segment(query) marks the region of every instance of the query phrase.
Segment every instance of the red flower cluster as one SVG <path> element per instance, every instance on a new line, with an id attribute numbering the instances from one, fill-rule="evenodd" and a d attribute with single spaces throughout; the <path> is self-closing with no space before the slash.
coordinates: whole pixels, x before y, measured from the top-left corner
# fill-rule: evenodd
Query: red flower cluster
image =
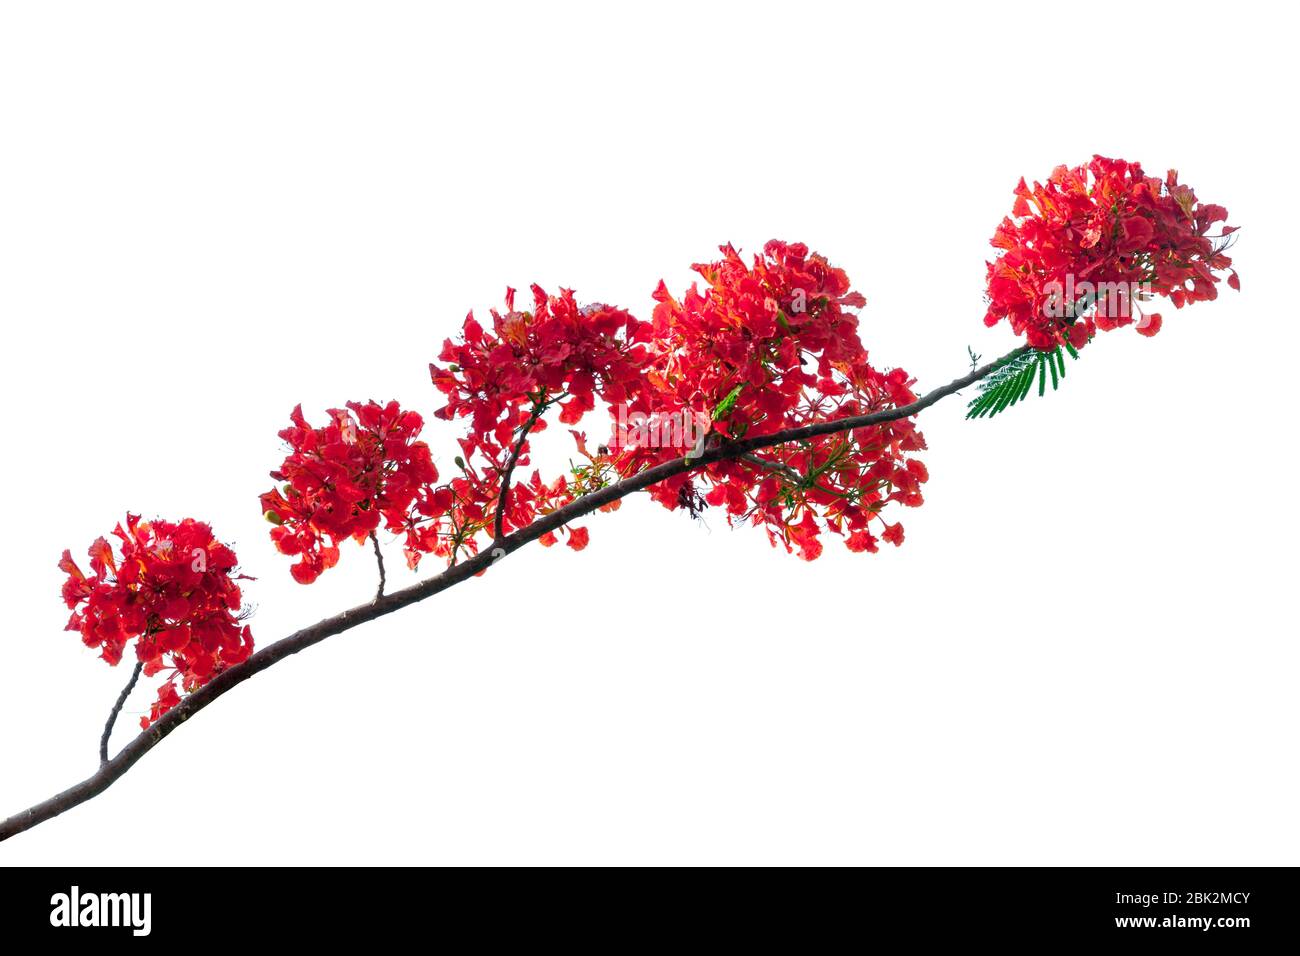
<path id="1" fill-rule="evenodd" d="M 292 426 L 278 433 L 292 449 L 279 469 L 271 472 L 272 479 L 285 484 L 260 496 L 266 518 L 277 526 L 270 534 L 280 553 L 300 558 L 291 570 L 296 581 L 307 584 L 338 562 L 340 543 L 350 538 L 361 543 L 384 522 L 390 531 L 407 534 L 409 548 L 421 548 L 428 525 L 446 512 L 450 497 L 432 488 L 438 476 L 427 445 L 417 439 L 424 422 L 415 411 L 402 411 L 397 403 L 350 402 L 345 409 L 331 409 L 329 423 L 317 429 L 308 424 L 299 405 L 291 414 Z"/>
<path id="2" fill-rule="evenodd" d="M 858 337 L 855 309 L 865 304 L 844 273 L 804 246 L 773 241 L 748 266 L 729 245 L 720 261 L 695 266 L 707 285 L 690 288 L 679 303 L 660 282 L 653 322 L 641 322 L 622 309 L 602 304 L 581 306 L 570 289 L 551 297 L 534 285 L 531 309 L 515 309 L 513 289 L 486 329 L 470 313 L 458 341 L 446 341 L 430 378 L 448 402 L 434 414 L 445 420 L 467 420 L 453 477 L 437 487 L 423 445 L 398 494 L 375 484 L 376 475 L 405 474 L 409 439 L 381 450 L 369 424 L 336 410 L 325 429 L 310 429 L 296 410 L 295 427 L 282 433 L 295 452 L 273 476 L 290 486 L 261 498 L 280 551 L 303 558 L 292 570 L 306 583 L 338 559 L 337 541 L 373 532 L 383 516 L 390 531 L 404 532 L 409 567 L 431 552 L 451 561 L 476 552 L 496 533 L 498 507 L 503 534 L 523 526 L 609 483 L 690 452 L 697 443 L 724 441 L 902 405 L 915 399 L 907 373 L 874 369 Z M 822 437 L 666 480 L 650 488 L 650 496 L 671 509 L 725 508 L 729 520 L 763 525 L 772 540 L 810 560 L 821 553 L 820 534 L 839 533 L 854 551 L 876 550 L 878 538 L 901 544 L 903 529 L 880 516 L 887 502 L 919 506 L 926 468 L 908 455 L 925 447 L 912 421 L 899 421 L 842 435 Z M 700 428 L 689 442 L 627 441 L 616 426 L 613 438 L 591 451 L 582 432 L 572 431 L 581 460 L 549 481 L 530 465 L 530 437 L 547 427 L 547 413 L 557 407 L 560 424 L 576 425 L 599 398 L 617 423 L 631 416 L 667 416 Z M 569 546 L 580 551 L 590 541 L 586 528 L 564 528 Z M 511 485 L 501 504 L 506 473 Z M 390 405 L 389 418 L 405 421 Z"/>
<path id="3" fill-rule="evenodd" d="M 560 424 L 575 425 L 593 408 L 597 397 L 609 405 L 641 403 L 649 326 L 622 309 L 602 304 L 580 306 L 571 289 L 551 297 L 534 284 L 532 310 L 516 310 L 513 289 L 507 290 L 505 313 L 492 309 L 492 327 L 485 331 L 470 312 L 464 323 L 460 344 L 447 340 L 438 359 L 446 365 L 430 364 L 432 384 L 447 397 L 447 404 L 434 414 L 443 419 L 469 418 L 469 434 L 459 442 L 463 456 L 456 459 L 462 473 L 450 481 L 451 509 L 444 526 L 426 548 L 449 558 L 478 550 L 477 534 L 493 529 L 504 474 L 518 445 L 517 466 L 530 464 L 528 435 L 545 430 L 547 410 L 558 405 Z M 577 495 L 598 486 L 609 466 L 586 456 L 592 464 L 574 469 L 570 474 L 545 483 L 538 472 L 512 484 L 503 512 L 502 531 L 509 532 L 571 501 Z M 570 546 L 581 549 L 587 539 L 573 528 Z"/>
<path id="4" fill-rule="evenodd" d="M 636 392 L 648 352 L 642 343 L 648 336 L 648 327 L 624 310 L 601 304 L 578 306 L 572 290 L 563 289 L 559 296 L 549 296 L 534 284 L 532 311 L 514 310 L 514 289 L 507 289 L 505 314 L 492 310 L 492 330 L 485 332 L 470 312 L 463 325 L 461 345 L 447 340 L 438 359 L 448 366 L 429 365 L 434 385 L 447 396 L 448 404 L 435 414 L 441 418 L 472 417 L 470 440 L 476 444 L 485 436 L 499 446 L 508 446 L 521 409 L 541 396 L 545 402 L 560 402 L 562 424 L 575 424 L 594 407 L 596 394 L 609 404 L 629 400 Z"/>
<path id="5" fill-rule="evenodd" d="M 1218 273 L 1228 272 L 1228 286 L 1239 289 L 1239 279 L 1224 251 L 1235 228 L 1224 225 L 1211 235 L 1213 225 L 1228 218 L 1223 206 L 1198 203 L 1191 188 L 1178 182 L 1175 170 L 1162 179 L 1146 176 L 1138 164 L 1097 156 L 1085 166 L 1055 168 L 1046 184 L 1018 182 L 1012 216 L 1003 220 L 991 243 L 1003 252 L 988 268 L 986 325 L 1005 319 L 1036 348 L 1048 351 L 1067 341 L 1079 349 L 1096 333 L 1134 322 L 1135 301 L 1153 295 L 1167 296 L 1176 307 L 1217 296 Z M 1138 322 L 1138 332 L 1152 336 L 1160 329 L 1161 315 L 1151 313 Z"/>
<path id="6" fill-rule="evenodd" d="M 141 522 L 138 516 L 128 514 L 125 531 L 119 523 L 112 534 L 120 540 L 120 557 L 105 538 L 98 538 L 89 549 L 90 575 L 85 575 L 65 549 L 58 568 L 68 575 L 61 593 L 72 613 L 67 629 L 79 632 L 85 645 L 100 648 L 102 658 L 113 666 L 121 660 L 126 644 L 133 639 L 146 676 L 171 671 L 148 715 L 141 722 L 144 727 L 180 702 L 176 680 L 186 692 L 196 689 L 226 668 L 246 660 L 254 648 L 251 630 L 240 622 L 241 593 L 236 574 L 237 558 L 231 549 L 214 538 L 209 525 L 187 518 L 177 524 L 165 521 Z"/>
<path id="7" fill-rule="evenodd" d="M 677 302 L 660 282 L 653 324 L 654 360 L 646 377 L 655 407 L 681 408 L 709 422 L 720 439 L 738 439 L 904 405 L 914 400 L 913 381 L 901 368 L 884 373 L 872 366 L 858 336 L 858 318 L 847 309 L 865 306 L 864 296 L 851 290 L 847 275 L 802 244 L 771 241 L 748 266 L 730 245 L 722 247 L 723 260 L 693 267 L 707 283 L 703 291 L 694 286 Z M 902 526 L 888 524 L 879 512 L 890 500 L 914 507 L 923 501 L 919 485 L 929 477 L 922 463 L 906 455 L 926 447 L 912 420 L 901 421 L 773 448 L 746 459 L 720 461 L 694 474 L 681 475 L 650 488 L 651 496 L 670 508 L 725 507 L 729 521 L 745 521 L 766 527 L 770 539 L 810 561 L 820 555 L 822 531 L 843 535 L 851 551 L 877 550 L 871 522 L 879 522 L 885 540 L 902 543 Z M 620 473 L 628 473 L 682 451 L 638 448 L 616 458 Z"/>

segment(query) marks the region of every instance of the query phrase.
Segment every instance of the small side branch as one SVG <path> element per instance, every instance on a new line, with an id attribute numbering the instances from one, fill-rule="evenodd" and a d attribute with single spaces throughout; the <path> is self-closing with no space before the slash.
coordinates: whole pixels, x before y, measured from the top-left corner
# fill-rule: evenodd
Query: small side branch
<path id="1" fill-rule="evenodd" d="M 754 453 L 747 453 L 740 456 L 740 460 L 780 473 L 789 480 L 796 483 L 803 481 L 805 476 L 781 462 L 770 460 Z"/>
<path id="2" fill-rule="evenodd" d="M 384 559 L 376 533 L 372 531 L 369 536 L 372 543 L 377 562 L 379 578 L 376 596 L 377 601 L 385 596 L 386 579 L 385 564 Z"/>
<path id="3" fill-rule="evenodd" d="M 108 718 L 101 738 L 99 751 L 101 766 L 108 763 L 108 746 L 112 731 L 119 715 L 128 697 L 138 680 L 142 672 L 143 662 L 137 661 L 129 681 L 119 695 Z"/>
<path id="4" fill-rule="evenodd" d="M 512 474 L 528 435 L 534 425 L 549 406 L 543 391 L 540 398 L 536 400 L 532 412 L 527 420 L 520 428 L 520 433 L 502 472 L 500 490 L 493 528 L 493 543 L 500 541 L 503 536 L 503 525 L 507 501 L 511 486 Z"/>

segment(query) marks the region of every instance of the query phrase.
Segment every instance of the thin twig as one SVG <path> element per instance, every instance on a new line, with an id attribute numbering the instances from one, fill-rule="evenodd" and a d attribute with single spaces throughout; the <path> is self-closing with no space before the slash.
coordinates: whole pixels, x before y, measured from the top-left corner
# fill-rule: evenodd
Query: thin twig
<path id="1" fill-rule="evenodd" d="M 827 494 L 842 497 L 840 493 L 819 484 L 813 479 L 813 475 L 806 475 L 791 467 L 781 462 L 768 459 L 753 453 L 749 453 L 739 456 L 739 460 L 770 470 L 779 474 L 798 489 L 815 489 Z"/>
<path id="2" fill-rule="evenodd" d="M 108 763 L 108 746 L 113 728 L 124 704 L 141 675 L 143 665 L 143 661 L 137 661 L 133 669 L 130 679 L 119 695 L 109 715 L 101 738 L 99 752 L 101 766 Z"/>
<path id="3" fill-rule="evenodd" d="M 925 395 L 906 406 L 854 417 L 825 421 L 707 448 L 698 458 L 675 458 L 592 492 L 494 542 L 493 547 L 472 556 L 436 576 L 325 619 L 258 650 L 246 662 L 223 671 L 184 699 L 140 734 L 93 775 L 66 790 L 0 822 L 0 842 L 25 831 L 97 796 L 124 775 L 135 763 L 192 716 L 246 680 L 281 661 L 324 640 L 428 598 L 485 572 L 494 562 L 557 529 L 612 502 L 664 480 L 720 460 L 737 458 L 758 450 L 829 433 L 849 431 L 912 417 L 940 400 L 980 380 L 1027 350 L 1026 345 Z"/>
<path id="4" fill-rule="evenodd" d="M 384 596 L 386 584 L 386 576 L 384 559 L 377 536 L 376 532 L 372 531 L 369 536 L 372 543 L 377 562 L 379 578 L 376 596 L 375 600 L 379 600 Z"/>
<path id="5" fill-rule="evenodd" d="M 544 390 L 534 404 L 533 410 L 526 422 L 521 426 L 519 436 L 501 473 L 501 485 L 494 522 L 493 539 L 494 544 L 502 538 L 504 517 L 507 500 L 511 485 L 511 476 L 531 428 L 549 406 Z"/>
<path id="6" fill-rule="evenodd" d="M 806 476 L 781 462 L 768 459 L 754 453 L 749 453 L 739 456 L 740 460 L 780 473 L 790 481 L 799 482 Z"/>

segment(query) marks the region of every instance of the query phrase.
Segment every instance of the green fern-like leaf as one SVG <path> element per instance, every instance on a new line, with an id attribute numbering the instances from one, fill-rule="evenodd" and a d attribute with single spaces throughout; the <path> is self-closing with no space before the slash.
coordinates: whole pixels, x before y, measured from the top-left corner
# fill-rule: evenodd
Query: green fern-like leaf
<path id="1" fill-rule="evenodd" d="M 979 383 L 979 393 L 968 405 L 967 418 L 991 418 L 1026 399 L 1037 384 L 1037 392 L 1040 397 L 1046 394 L 1048 376 L 1055 391 L 1065 376 L 1064 356 L 1067 352 L 1072 359 L 1078 359 L 1078 351 L 1068 343 L 1049 352 L 1031 350 L 1024 352 L 989 375 Z"/>

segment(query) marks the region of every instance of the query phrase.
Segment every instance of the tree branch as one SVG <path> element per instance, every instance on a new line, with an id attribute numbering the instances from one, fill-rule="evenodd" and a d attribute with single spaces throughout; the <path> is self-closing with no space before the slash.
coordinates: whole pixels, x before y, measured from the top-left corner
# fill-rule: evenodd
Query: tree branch
<path id="1" fill-rule="evenodd" d="M 369 536 L 372 543 L 378 566 L 379 580 L 376 595 L 376 601 L 384 596 L 386 584 L 386 577 L 384 559 L 377 537 L 376 532 L 372 531 Z"/>
<path id="2" fill-rule="evenodd" d="M 1025 345 L 925 395 L 906 406 L 853 417 L 825 421 L 727 443 L 703 451 L 698 457 L 677 458 L 598 489 L 502 538 L 498 536 L 493 546 L 428 579 L 315 623 L 255 652 L 247 661 L 222 672 L 161 717 L 86 780 L 1 822 L 0 842 L 29 829 L 97 796 L 125 774 L 135 763 L 192 716 L 240 684 L 277 663 L 328 638 L 429 598 L 488 569 L 496 560 L 605 505 L 671 477 L 724 459 L 733 458 L 792 441 L 881 424 L 914 416 L 941 399 L 975 383 L 1028 349 Z"/>
<path id="3" fill-rule="evenodd" d="M 129 680 L 119 695 L 109 715 L 101 738 L 99 752 L 101 765 L 106 764 L 108 760 L 107 750 L 113 728 L 123 706 L 138 680 L 142 671 L 143 662 L 137 661 Z"/>
<path id="4" fill-rule="evenodd" d="M 740 456 L 740 460 L 774 471 L 784 476 L 787 480 L 797 483 L 803 480 L 805 476 L 781 462 L 768 459 L 754 453 L 748 453 Z"/>
<path id="5" fill-rule="evenodd" d="M 529 418 L 521 427 L 519 436 L 501 474 L 501 484 L 496 513 L 494 517 L 493 544 L 501 540 L 503 532 L 503 524 L 506 504 L 510 488 L 511 476 L 530 431 L 540 417 L 549 406 L 545 399 L 544 389 L 535 403 Z"/>

